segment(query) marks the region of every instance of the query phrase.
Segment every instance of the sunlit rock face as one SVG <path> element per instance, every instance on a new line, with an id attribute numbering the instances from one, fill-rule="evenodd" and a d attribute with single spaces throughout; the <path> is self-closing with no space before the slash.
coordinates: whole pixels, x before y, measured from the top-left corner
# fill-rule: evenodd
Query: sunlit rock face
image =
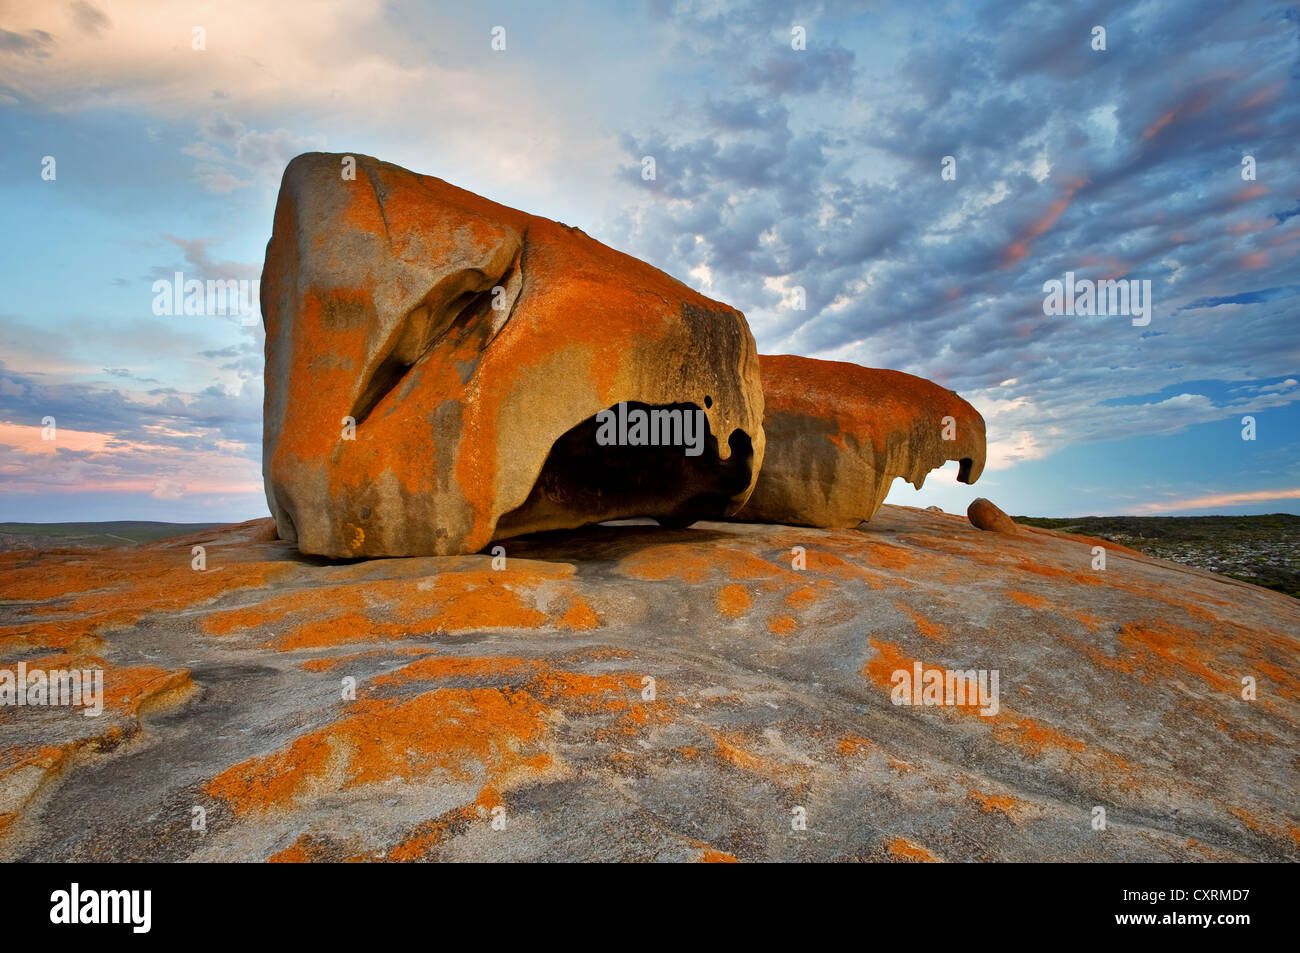
<path id="1" fill-rule="evenodd" d="M 280 535 L 306 553 L 340 558 L 477 552 L 495 538 L 625 517 L 650 516 L 671 524 L 734 514 L 749 496 L 764 456 L 763 403 L 754 340 L 741 313 L 565 225 L 506 207 L 436 179 L 367 157 L 312 153 L 293 159 L 283 177 L 263 273 L 260 298 L 266 329 L 266 382 L 263 466 L 267 498 Z M 603 441 L 598 414 L 621 410 L 669 413 L 696 429 L 691 447 L 676 427 L 662 427 L 675 442 L 657 446 L 615 427 L 621 442 Z"/>
<path id="2" fill-rule="evenodd" d="M 959 481 L 973 484 L 983 471 L 986 455 L 984 418 L 959 395 L 927 380 L 896 371 L 800 357 L 760 356 L 765 404 L 766 454 L 758 482 L 738 520 L 829 527 L 851 527 L 874 516 L 897 476 L 920 488 L 929 472 L 950 460 L 959 461 Z"/>
<path id="3" fill-rule="evenodd" d="M 1019 532 L 1017 524 L 1002 510 L 989 500 L 981 497 L 974 500 L 968 507 L 967 514 L 972 525 L 981 530 L 1011 534 Z"/>

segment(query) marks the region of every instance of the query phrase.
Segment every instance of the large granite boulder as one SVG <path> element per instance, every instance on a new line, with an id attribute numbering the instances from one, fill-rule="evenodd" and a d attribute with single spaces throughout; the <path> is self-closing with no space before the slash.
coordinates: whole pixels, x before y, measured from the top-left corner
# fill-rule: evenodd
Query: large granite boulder
<path id="1" fill-rule="evenodd" d="M 499 537 L 624 517 L 651 516 L 670 524 L 733 514 L 748 497 L 763 457 L 762 398 L 754 341 L 741 313 L 565 225 L 494 203 L 450 184 L 370 158 L 313 153 L 294 158 L 283 177 L 260 290 L 266 334 L 264 473 L 268 502 L 280 535 L 307 554 L 353 557 L 472 553 Z M 647 414 L 651 433 L 636 428 L 637 414 Z"/>
<path id="2" fill-rule="evenodd" d="M 766 452 L 758 482 L 738 520 L 829 527 L 851 527 L 873 517 L 897 476 L 920 488 L 929 472 L 950 460 L 959 461 L 959 481 L 974 484 L 984 469 L 986 451 L 984 419 L 971 405 L 955 393 L 925 379 L 896 371 L 787 355 L 759 357 L 764 391 Z"/>

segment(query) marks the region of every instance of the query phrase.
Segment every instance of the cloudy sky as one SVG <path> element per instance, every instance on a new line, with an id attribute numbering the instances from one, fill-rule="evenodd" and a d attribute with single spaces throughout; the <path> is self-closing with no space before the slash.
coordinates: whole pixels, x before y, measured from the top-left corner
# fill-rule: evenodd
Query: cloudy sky
<path id="1" fill-rule="evenodd" d="M 234 520 L 266 515 L 260 472 L 263 335 L 257 317 L 154 314 L 158 278 L 258 278 L 280 175 L 291 156 L 313 150 L 371 154 L 574 226 L 744 310 L 763 353 L 795 353 L 910 371 L 959 391 L 986 417 L 991 464 L 975 490 L 955 484 L 953 463 L 918 492 L 898 481 L 889 501 L 961 510 L 978 492 L 1013 513 L 1038 515 L 1300 512 L 1300 7 L 1263 2 L 819 3 L 431 3 L 337 0 L 0 2 L 0 494 L 0 520 Z M 1151 323 L 1139 327 L 1126 315 L 1045 315 L 1043 283 L 1065 277 L 1150 281 Z M 42 440 L 44 418 L 55 417 L 57 439 Z M 1242 440 L 1244 416 L 1255 418 L 1255 440 Z M 644 156 L 654 157 L 655 179 L 642 177 Z"/>

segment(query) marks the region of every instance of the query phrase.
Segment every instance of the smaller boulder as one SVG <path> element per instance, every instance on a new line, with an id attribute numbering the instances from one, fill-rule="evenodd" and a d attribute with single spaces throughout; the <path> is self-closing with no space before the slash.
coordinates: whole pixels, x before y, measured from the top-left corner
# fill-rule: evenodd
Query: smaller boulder
<path id="1" fill-rule="evenodd" d="M 1015 534 L 1020 531 L 1018 525 L 1002 510 L 986 498 L 977 498 L 968 506 L 967 515 L 969 520 L 976 528 L 987 531 L 1009 534 Z"/>

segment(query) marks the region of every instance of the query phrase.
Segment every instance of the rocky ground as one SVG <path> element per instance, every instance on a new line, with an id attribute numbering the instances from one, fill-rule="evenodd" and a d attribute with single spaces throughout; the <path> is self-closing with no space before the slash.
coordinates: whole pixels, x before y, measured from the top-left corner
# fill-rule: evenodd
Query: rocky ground
<path id="1" fill-rule="evenodd" d="M 24 860 L 1121 860 L 1300 860 L 1300 603 L 1272 591 L 1110 545 L 1105 570 L 1091 569 L 1093 539 L 1033 530 L 1010 536 L 977 531 L 961 517 L 889 506 L 857 530 L 827 531 L 767 525 L 704 523 L 682 531 L 627 524 L 506 541 L 504 567 L 490 555 L 334 562 L 301 557 L 262 520 L 162 542 L 100 550 L 25 549 L 0 554 L 0 669 L 100 668 L 105 675 L 105 714 L 91 719 L 75 708 L 0 707 L 0 858 Z M 893 676 L 927 666 L 998 671 L 999 710 L 891 704 Z M 205 546 L 206 569 L 192 569 L 193 546 Z M 1242 698 L 1242 678 L 1255 679 L 1258 697 Z"/>

